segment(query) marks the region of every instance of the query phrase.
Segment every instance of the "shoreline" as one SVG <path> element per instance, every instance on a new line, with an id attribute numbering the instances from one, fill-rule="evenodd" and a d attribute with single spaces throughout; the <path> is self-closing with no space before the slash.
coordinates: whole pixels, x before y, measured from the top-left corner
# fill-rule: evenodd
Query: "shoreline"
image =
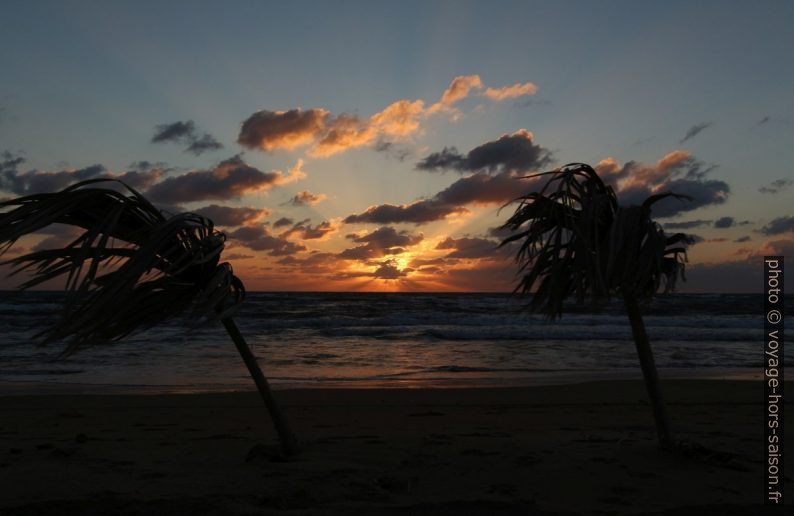
<path id="1" fill-rule="evenodd" d="M 642 380 L 619 380 L 519 387 L 444 389 L 285 389 L 276 394 L 304 448 L 300 455 L 287 461 L 279 458 L 273 426 L 256 392 L 140 395 L 24 395 L 0 397 L 0 431 L 5 449 L 0 449 L 0 478 L 6 494 L 0 504 L 2 514 L 101 514 L 125 509 L 127 514 L 197 512 L 203 514 L 245 514 L 289 510 L 296 514 L 508 514 L 549 511 L 560 514 L 617 513 L 746 514 L 762 500 L 761 383 L 736 380 L 661 380 L 676 437 L 707 451 L 695 457 L 659 450 Z"/>
<path id="2" fill-rule="evenodd" d="M 507 377 L 478 377 L 474 375 L 460 374 L 456 377 L 373 380 L 361 380 L 281 381 L 277 379 L 270 379 L 271 389 L 278 391 L 296 390 L 353 389 L 465 389 L 502 388 L 562 385 L 618 380 L 634 381 L 643 379 L 639 368 L 632 371 L 572 371 L 538 372 L 530 375 Z M 58 381 L 0 380 L 0 397 L 27 395 L 78 395 L 82 394 L 113 395 L 211 394 L 255 392 L 253 381 L 244 381 L 236 385 L 214 384 L 207 385 L 185 384 L 160 385 L 152 384 L 117 384 Z M 760 368 L 726 369 L 697 369 L 669 368 L 659 371 L 661 379 L 690 380 L 715 380 L 762 381 L 762 372 Z"/>

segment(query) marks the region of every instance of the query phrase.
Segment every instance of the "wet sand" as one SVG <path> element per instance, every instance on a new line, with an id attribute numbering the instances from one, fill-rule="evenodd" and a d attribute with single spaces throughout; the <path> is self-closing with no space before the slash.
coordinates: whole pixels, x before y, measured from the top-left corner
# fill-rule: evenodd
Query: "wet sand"
<path id="1" fill-rule="evenodd" d="M 566 385 L 479 389 L 297 389 L 276 392 L 302 444 L 302 454 L 286 461 L 279 455 L 275 432 L 257 393 L 162 395 L 0 395 L 0 513 L 5 514 L 430 514 L 746 514 L 761 513 L 763 478 L 762 383 L 753 381 L 675 379 L 663 383 L 676 437 L 685 442 L 684 451 L 668 452 L 657 448 L 652 416 L 641 381 L 604 381 Z"/>

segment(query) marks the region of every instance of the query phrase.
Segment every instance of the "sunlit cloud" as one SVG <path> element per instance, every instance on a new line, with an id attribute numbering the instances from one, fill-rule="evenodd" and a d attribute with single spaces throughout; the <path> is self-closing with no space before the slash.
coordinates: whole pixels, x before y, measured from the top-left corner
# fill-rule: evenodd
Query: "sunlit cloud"
<path id="1" fill-rule="evenodd" d="M 513 85 L 500 88 L 487 88 L 482 95 L 494 101 L 500 101 L 508 99 L 512 99 L 524 96 L 530 96 L 536 94 L 538 89 L 536 85 L 530 82 L 524 83 L 517 83 Z"/>
<path id="2" fill-rule="evenodd" d="M 295 206 L 312 206 L 317 204 L 328 198 L 326 194 L 314 194 L 307 190 L 304 190 L 299 192 L 288 201 L 284 204 L 289 204 Z"/>
<path id="3" fill-rule="evenodd" d="M 223 161 L 210 170 L 196 170 L 178 176 L 170 177 L 150 187 L 145 193 L 157 203 L 176 204 L 207 200 L 221 200 L 236 199 L 245 195 L 266 190 L 278 185 L 287 184 L 307 177 L 302 170 L 303 161 L 299 160 L 287 173 L 277 170 L 265 172 L 245 163 L 239 155 Z"/>
<path id="4" fill-rule="evenodd" d="M 270 152 L 280 149 L 290 150 L 308 145 L 307 156 L 325 158 L 351 149 L 368 146 L 381 150 L 389 149 L 394 143 L 408 140 L 421 132 L 423 121 L 436 113 L 447 113 L 455 120 L 461 115 L 456 105 L 476 92 L 487 98 L 496 101 L 534 94 L 538 88 L 529 82 L 500 88 L 486 88 L 478 74 L 455 77 L 436 103 L 427 107 L 423 100 L 400 99 L 390 104 L 382 110 L 367 117 L 345 113 L 332 116 L 328 110 L 317 108 L 305 110 L 298 108 L 282 111 L 260 110 L 248 117 L 242 124 L 237 142 L 247 148 Z"/>
<path id="5" fill-rule="evenodd" d="M 667 217 L 706 206 L 725 203 L 730 194 L 730 187 L 725 181 L 714 179 L 710 179 L 706 176 L 717 167 L 705 164 L 686 151 L 676 150 L 664 156 L 654 164 L 650 165 L 631 161 L 621 165 L 612 157 L 601 160 L 595 168 L 596 172 L 608 183 L 612 184 L 616 189 L 618 196 L 623 203 L 639 205 L 650 195 L 671 192 L 681 195 L 690 196 L 688 200 L 669 198 L 663 200 L 654 205 L 653 212 L 656 217 Z"/>

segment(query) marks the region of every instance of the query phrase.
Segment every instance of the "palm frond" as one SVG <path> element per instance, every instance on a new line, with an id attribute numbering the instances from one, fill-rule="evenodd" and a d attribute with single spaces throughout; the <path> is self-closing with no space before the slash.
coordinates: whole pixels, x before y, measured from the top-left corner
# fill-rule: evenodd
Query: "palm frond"
<path id="1" fill-rule="evenodd" d="M 519 197 L 513 202 L 519 205 L 501 228 L 515 232 L 503 240 L 501 244 L 519 243 L 516 253 L 519 278 L 515 291 L 525 293 L 534 292 L 529 309 L 540 311 L 553 319 L 561 315 L 564 302 L 573 295 L 580 303 L 586 299 L 597 301 L 620 293 L 643 298 L 652 297 L 662 286 L 667 291 L 673 289 L 679 275 L 683 278 L 686 247 L 692 240 L 681 233 L 667 237 L 661 227 L 651 219 L 652 204 L 671 196 L 685 201 L 689 197 L 667 192 L 651 196 L 640 206 L 620 207 L 613 189 L 604 183 L 592 167 L 581 163 L 571 163 L 560 168 L 528 177 L 548 176 L 546 183 L 538 190 Z"/>
<path id="2" fill-rule="evenodd" d="M 117 180 L 95 179 L 78 183 L 59 192 L 30 195 L 0 203 L 0 250 L 5 251 L 21 237 L 39 231 L 52 224 L 64 224 L 82 229 L 82 233 L 64 248 L 35 251 L 2 262 L 13 267 L 13 274 L 25 273 L 30 277 L 19 288 L 31 288 L 53 280 L 63 279 L 68 294 L 63 313 L 55 325 L 40 334 L 46 342 L 68 339 L 67 354 L 86 346 L 121 338 L 138 329 L 146 328 L 187 309 L 192 315 L 214 319 L 228 316 L 244 298 L 244 287 L 227 263 L 218 264 L 226 236 L 215 230 L 211 220 L 193 213 L 182 213 L 167 217 L 135 190 Z M 110 188 L 96 187 L 99 182 L 110 182 Z"/>

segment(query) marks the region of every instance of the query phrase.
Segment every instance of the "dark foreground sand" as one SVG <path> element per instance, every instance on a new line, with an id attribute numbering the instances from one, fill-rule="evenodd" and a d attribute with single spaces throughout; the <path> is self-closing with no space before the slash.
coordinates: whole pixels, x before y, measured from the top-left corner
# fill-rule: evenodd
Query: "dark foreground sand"
<path id="1" fill-rule="evenodd" d="M 563 513 L 762 514 L 762 384 L 746 381 L 674 380 L 663 384 L 678 438 L 703 445 L 715 453 L 689 445 L 690 454 L 659 451 L 656 446 L 653 422 L 641 381 L 620 381 L 505 389 L 295 390 L 277 392 L 305 449 L 299 457 L 286 461 L 278 459 L 271 422 L 256 393 L 130 396 L 120 395 L 0 396 L 0 513 L 5 514 L 555 514 Z"/>

